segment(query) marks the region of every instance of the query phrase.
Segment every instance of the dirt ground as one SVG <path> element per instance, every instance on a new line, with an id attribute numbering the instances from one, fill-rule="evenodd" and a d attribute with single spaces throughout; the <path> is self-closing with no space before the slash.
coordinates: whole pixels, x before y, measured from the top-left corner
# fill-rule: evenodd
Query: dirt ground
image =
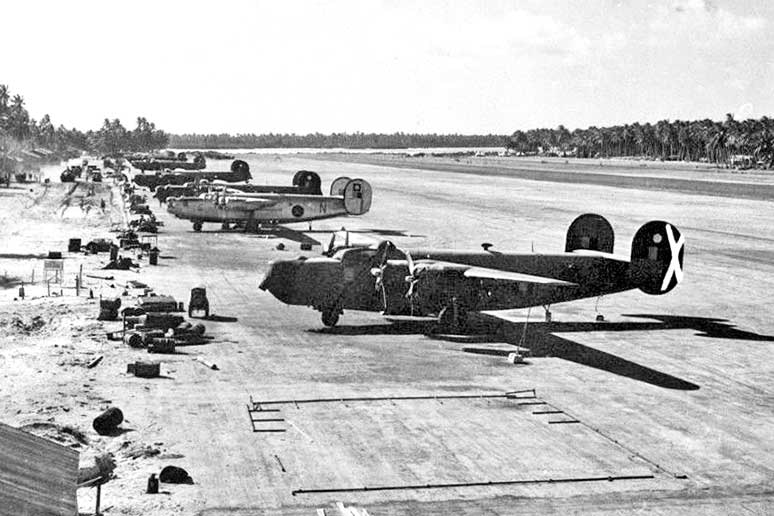
<path id="1" fill-rule="evenodd" d="M 561 251 L 567 226 L 580 213 L 597 212 L 608 218 L 616 231 L 616 252 L 627 256 L 634 231 L 651 218 L 671 221 L 687 236 L 686 279 L 674 292 L 659 298 L 635 292 L 552 307 L 554 323 L 544 323 L 541 309 L 506 312 L 468 336 L 428 336 L 425 322 L 388 322 L 377 314 L 346 312 L 335 329 L 323 329 L 318 313 L 303 307 L 287 307 L 257 288 L 270 260 L 304 255 L 292 241 L 279 251 L 276 240 L 257 235 L 222 231 L 213 223 L 199 233 L 150 202 L 162 222 L 158 267 L 141 258 L 139 272 L 101 270 L 107 255 L 65 254 L 64 286 L 50 290 L 43 281 L 43 256 L 52 250 L 66 251 L 68 238 L 111 237 L 111 226 L 123 220 L 121 200 L 114 189 L 54 184 L 9 192 L 0 189 L 0 272 L 6 279 L 0 286 L 0 413 L 4 422 L 75 447 L 85 456 L 110 451 L 117 459 L 116 477 L 102 488 L 104 514 L 314 514 L 318 508 L 331 515 L 352 507 L 376 514 L 704 513 L 770 513 L 774 504 L 774 400 L 770 385 L 774 327 L 769 312 L 774 286 L 774 213 L 768 200 L 670 188 L 670 184 L 615 187 L 598 174 L 626 183 L 631 167 L 619 173 L 593 164 L 529 163 L 526 168 L 576 176 L 576 181 L 529 179 L 483 158 L 466 163 L 429 158 L 407 164 L 392 157 L 248 156 L 256 184 L 288 184 L 296 169 L 318 170 L 325 190 L 336 176 L 363 177 L 375 188 L 372 211 L 363 217 L 314 223 L 316 230 L 347 228 L 368 231 L 377 238 L 404 230 L 415 236 L 389 236 L 401 246 L 473 248 L 486 241 L 508 251 Z M 96 321 L 99 296 L 120 295 L 125 306 L 141 291 L 125 286 L 135 279 L 187 303 L 191 287 L 205 284 L 216 321 L 205 321 L 212 342 L 154 358 L 162 362 L 162 378 L 147 380 L 126 374 L 126 363 L 150 357 L 104 336 L 118 324 Z M 162 484 L 160 495 L 144 495 L 147 477 L 167 464 L 183 467 L 193 476 L 194 485 Z M 91 427 L 91 420 L 108 406 L 119 406 L 126 417 L 119 435 L 99 436 Z M 711 170 L 659 168 L 658 178 L 713 183 L 732 180 Z M 531 351 L 526 365 L 510 365 L 499 352 L 519 345 Z M 93 510 L 94 489 L 80 489 L 79 508 L 84 515 Z M 741 183 L 770 185 L 771 176 L 750 174 Z M 82 264 L 86 280 L 78 296 L 73 281 Z M 525 400 L 502 396 L 505 392 L 535 389 Z M 219 365 L 216 372 L 194 360 L 197 356 Z M 19 281 L 25 281 L 26 300 L 18 300 Z M 101 354 L 103 361 L 91 370 L 85 365 Z M 248 411 L 251 399 L 268 411 Z M 597 311 L 605 314 L 606 323 L 593 323 Z M 211 167 L 227 169 L 229 162 L 212 162 Z M 498 174 L 482 175 L 482 167 L 497 169 Z"/>

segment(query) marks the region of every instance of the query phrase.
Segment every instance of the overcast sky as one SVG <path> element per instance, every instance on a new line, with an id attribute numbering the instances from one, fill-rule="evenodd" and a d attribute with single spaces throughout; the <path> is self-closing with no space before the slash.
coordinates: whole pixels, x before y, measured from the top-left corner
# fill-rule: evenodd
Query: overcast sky
<path id="1" fill-rule="evenodd" d="M 145 116 L 169 132 L 415 132 L 506 133 L 536 127 L 579 127 L 664 119 L 723 118 L 728 111 L 740 118 L 774 116 L 774 3 L 766 0 L 564 1 L 395 1 L 236 1 L 51 1 L 20 0 L 0 3 L 0 82 L 23 95 L 34 118 L 49 112 L 54 123 L 86 129 L 99 127 L 105 117 L 117 118 L 132 128 L 138 115 Z"/>

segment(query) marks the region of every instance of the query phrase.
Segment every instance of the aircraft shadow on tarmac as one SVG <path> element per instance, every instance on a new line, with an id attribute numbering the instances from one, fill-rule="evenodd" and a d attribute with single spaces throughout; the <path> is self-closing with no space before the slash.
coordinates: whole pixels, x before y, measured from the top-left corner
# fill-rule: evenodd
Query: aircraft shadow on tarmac
<path id="1" fill-rule="evenodd" d="M 203 318 L 204 320 L 216 322 L 237 322 L 239 318 L 231 316 L 226 316 L 211 314 Z"/>
<path id="2" fill-rule="evenodd" d="M 694 329 L 698 336 L 741 340 L 774 342 L 774 336 L 762 335 L 738 329 L 724 319 L 650 314 L 626 314 L 626 316 L 654 320 L 630 322 L 530 322 L 525 332 L 524 325 L 481 314 L 472 323 L 466 333 L 452 335 L 436 333 L 435 321 L 396 320 L 383 324 L 375 324 L 360 326 L 340 326 L 318 330 L 322 333 L 344 335 L 366 335 L 370 334 L 393 335 L 423 334 L 435 339 L 465 344 L 485 344 L 504 343 L 516 346 L 520 345 L 529 349 L 529 357 L 555 357 L 665 388 L 680 390 L 697 390 L 700 386 L 682 379 L 636 363 L 616 355 L 587 346 L 557 335 L 563 333 L 600 331 L 604 332 Z M 511 351 L 507 349 L 463 347 L 464 351 L 477 354 L 507 356 Z"/>

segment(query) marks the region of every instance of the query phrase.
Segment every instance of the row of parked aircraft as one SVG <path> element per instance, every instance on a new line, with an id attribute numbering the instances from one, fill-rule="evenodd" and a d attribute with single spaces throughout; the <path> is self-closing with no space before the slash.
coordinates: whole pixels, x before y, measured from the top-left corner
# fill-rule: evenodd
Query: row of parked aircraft
<path id="1" fill-rule="evenodd" d="M 564 252 L 553 254 L 521 254 L 502 252 L 485 243 L 481 250 L 469 252 L 440 249 L 400 249 L 389 240 L 370 245 L 335 245 L 335 236 L 324 256 L 275 261 L 270 267 L 260 287 L 286 304 L 308 306 L 320 311 L 324 325 L 335 326 L 344 310 L 378 311 L 386 315 L 436 317 L 443 327 L 455 329 L 464 326 L 470 312 L 543 306 L 549 316 L 549 305 L 636 289 L 652 295 L 667 294 L 682 280 L 685 240 L 678 229 L 666 221 L 650 221 L 635 232 L 629 257 L 614 254 L 614 232 L 609 222 L 601 215 L 587 214 L 578 217 L 568 228 Z M 228 173 L 215 173 L 181 172 L 190 180 L 156 178 L 156 197 L 167 202 L 168 211 L 178 217 L 192 221 L 194 230 L 200 231 L 204 222 L 217 222 L 227 229 L 232 223 L 251 231 L 263 226 L 364 214 L 370 210 L 372 189 L 365 180 L 340 177 L 332 182 L 329 195 L 322 195 L 320 176 L 310 171 L 299 171 L 294 177 L 291 186 L 215 185 L 207 181 L 241 182 L 250 171 L 246 162 L 236 159 Z"/>
<path id="2" fill-rule="evenodd" d="M 372 199 L 372 188 L 365 180 L 340 177 L 332 182 L 329 196 L 322 195 L 320 176 L 314 172 L 302 170 L 296 173 L 290 186 L 263 186 L 246 184 L 252 177 L 247 162 L 235 159 L 229 171 L 220 172 L 204 171 L 179 171 L 151 174 L 138 174 L 134 179 L 135 184 L 150 188 L 159 200 L 167 203 L 167 211 L 179 218 L 192 221 L 194 231 L 201 231 L 205 223 L 219 223 L 225 230 L 234 225 L 248 231 L 256 231 L 263 227 L 275 229 L 283 223 L 304 222 L 353 215 L 362 215 L 370 210 Z M 213 181 L 245 184 L 217 184 Z M 289 228 L 280 228 L 289 233 Z"/>

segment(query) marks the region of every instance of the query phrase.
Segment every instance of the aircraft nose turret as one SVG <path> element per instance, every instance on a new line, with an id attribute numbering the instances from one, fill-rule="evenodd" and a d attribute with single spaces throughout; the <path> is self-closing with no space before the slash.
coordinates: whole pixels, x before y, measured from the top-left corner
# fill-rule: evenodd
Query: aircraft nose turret
<path id="1" fill-rule="evenodd" d="M 272 263 L 269 268 L 259 288 L 269 292 L 279 300 L 287 304 L 291 304 L 293 296 L 294 287 L 296 282 L 296 277 L 300 264 L 297 260 L 280 260 Z"/>
<path id="2" fill-rule="evenodd" d="M 293 305 L 304 305 L 318 307 L 334 306 L 341 301 L 344 280 L 342 265 L 338 260 L 322 257 L 302 258 L 294 260 L 279 260 L 271 264 L 259 288 L 269 292 L 282 302 Z"/>

